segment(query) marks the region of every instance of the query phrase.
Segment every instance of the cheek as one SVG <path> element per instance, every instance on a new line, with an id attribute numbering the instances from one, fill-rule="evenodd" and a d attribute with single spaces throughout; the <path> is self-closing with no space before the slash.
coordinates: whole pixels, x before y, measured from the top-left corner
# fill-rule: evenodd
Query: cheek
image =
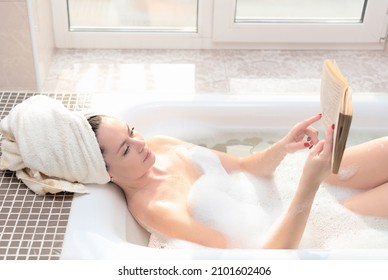
<path id="1" fill-rule="evenodd" d="M 107 165 L 109 167 L 108 172 L 112 177 L 116 177 L 122 173 L 125 169 L 125 164 L 122 163 L 124 163 L 121 159 L 105 157 L 106 158 L 104 158 Z"/>
<path id="2" fill-rule="evenodd" d="M 135 176 L 140 172 L 142 172 L 142 167 L 141 160 L 139 157 L 133 156 L 132 157 L 128 157 L 121 159 L 114 164 L 115 172 L 123 176 L 131 176 L 129 177 Z"/>

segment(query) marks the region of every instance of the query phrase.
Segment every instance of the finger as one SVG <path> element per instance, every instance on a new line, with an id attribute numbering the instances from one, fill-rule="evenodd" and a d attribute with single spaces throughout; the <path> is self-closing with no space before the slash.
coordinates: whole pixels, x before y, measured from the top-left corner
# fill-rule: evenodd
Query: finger
<path id="1" fill-rule="evenodd" d="M 318 134 L 319 134 L 317 129 L 314 129 L 316 128 L 310 126 L 306 128 L 305 133 L 308 137 L 308 141 L 309 141 L 314 145 L 318 143 L 319 141 Z"/>
<path id="2" fill-rule="evenodd" d="M 321 119 L 322 115 L 323 114 L 320 114 L 313 116 L 299 123 L 300 128 L 306 128 L 313 124 L 314 123 Z"/>
<path id="3" fill-rule="evenodd" d="M 295 152 L 299 150 L 305 149 L 311 147 L 311 144 L 309 142 L 299 141 L 297 142 L 289 143 L 287 146 L 287 150 L 290 152 Z"/>
<path id="4" fill-rule="evenodd" d="M 320 141 L 311 149 L 310 154 L 315 155 L 317 155 L 321 153 L 324 149 L 325 145 L 325 140 L 322 140 Z"/>

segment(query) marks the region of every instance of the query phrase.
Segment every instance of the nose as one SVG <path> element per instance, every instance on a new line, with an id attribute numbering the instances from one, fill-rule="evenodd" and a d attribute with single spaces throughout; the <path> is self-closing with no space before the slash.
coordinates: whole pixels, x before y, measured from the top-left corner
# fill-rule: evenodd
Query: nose
<path id="1" fill-rule="evenodd" d="M 145 146 L 145 142 L 144 139 L 141 139 L 139 138 L 134 137 L 130 139 L 131 143 L 135 148 L 135 150 L 139 153 L 141 153 L 143 150 Z"/>

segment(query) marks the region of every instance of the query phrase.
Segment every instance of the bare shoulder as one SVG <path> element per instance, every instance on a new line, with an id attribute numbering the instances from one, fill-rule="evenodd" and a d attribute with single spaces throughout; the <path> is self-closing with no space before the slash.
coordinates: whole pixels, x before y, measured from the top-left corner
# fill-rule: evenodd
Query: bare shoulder
<path id="1" fill-rule="evenodd" d="M 129 201 L 128 206 L 129 210 L 137 221 L 144 226 L 150 229 L 156 230 L 159 232 L 164 233 L 170 235 L 171 226 L 181 226 L 182 215 L 186 212 L 184 206 L 183 208 L 180 204 L 173 201 L 165 201 L 157 199 L 152 199 L 152 195 L 147 194 L 147 192 L 139 192 Z"/>
<path id="2" fill-rule="evenodd" d="M 139 191 L 134 194 L 129 198 L 127 196 L 127 200 L 128 208 L 133 216 L 138 220 L 142 221 L 146 220 L 146 218 L 150 213 L 150 209 L 152 209 L 152 206 L 150 202 L 152 198 L 152 194 L 151 192 L 142 190 L 143 191 Z"/>

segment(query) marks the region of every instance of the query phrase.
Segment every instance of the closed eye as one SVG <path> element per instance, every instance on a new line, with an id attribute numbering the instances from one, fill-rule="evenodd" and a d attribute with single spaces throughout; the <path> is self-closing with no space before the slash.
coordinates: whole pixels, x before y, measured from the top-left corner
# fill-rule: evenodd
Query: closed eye
<path id="1" fill-rule="evenodd" d="M 123 153 L 124 156 L 127 155 L 130 149 L 130 147 L 127 143 L 125 150 L 124 151 L 124 155 Z"/>
<path id="2" fill-rule="evenodd" d="M 133 126 L 131 130 L 128 125 L 128 133 L 130 137 L 133 137 L 134 135 L 134 128 Z M 130 146 L 131 145 L 127 144 L 123 154 L 124 156 L 127 155 L 130 150 Z"/>

